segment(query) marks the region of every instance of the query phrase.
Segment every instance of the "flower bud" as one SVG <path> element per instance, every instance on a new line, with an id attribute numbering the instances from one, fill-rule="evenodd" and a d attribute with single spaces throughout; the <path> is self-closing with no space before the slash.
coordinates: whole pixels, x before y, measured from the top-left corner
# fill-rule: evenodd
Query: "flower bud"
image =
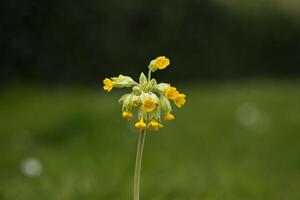
<path id="1" fill-rule="evenodd" d="M 143 72 L 141 74 L 140 73 L 139 82 L 142 86 L 143 85 L 147 83 L 147 78 Z"/>

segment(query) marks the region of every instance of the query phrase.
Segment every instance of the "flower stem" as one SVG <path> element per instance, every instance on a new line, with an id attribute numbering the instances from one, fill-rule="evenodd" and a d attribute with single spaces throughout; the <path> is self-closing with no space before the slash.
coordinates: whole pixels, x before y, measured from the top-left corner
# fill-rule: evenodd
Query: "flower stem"
<path id="1" fill-rule="evenodd" d="M 152 72 L 149 68 L 148 75 L 148 83 L 151 79 L 151 72 Z"/>
<path id="2" fill-rule="evenodd" d="M 142 158 L 144 143 L 145 143 L 146 129 L 142 130 L 141 130 L 139 135 L 137 151 L 136 158 L 135 168 L 134 179 L 134 200 L 139 200 L 139 192 L 140 184 L 141 166 Z"/>
<path id="3" fill-rule="evenodd" d="M 144 145 L 145 141 L 146 133 L 146 128 L 142 130 L 141 128 L 138 141 L 138 144 L 136 158 L 135 166 L 134 181 L 134 190 L 133 192 L 134 200 L 139 200 L 140 181 L 141 171 L 142 158 Z M 151 71 L 149 68 L 148 75 L 148 81 L 152 80 L 151 79 Z M 146 122 L 147 124 L 147 119 Z"/>

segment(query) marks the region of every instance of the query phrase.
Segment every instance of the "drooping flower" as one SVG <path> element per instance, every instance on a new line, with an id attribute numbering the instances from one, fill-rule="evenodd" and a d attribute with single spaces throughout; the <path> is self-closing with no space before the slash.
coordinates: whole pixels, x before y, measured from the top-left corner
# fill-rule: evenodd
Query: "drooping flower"
<path id="1" fill-rule="evenodd" d="M 144 119 L 139 119 L 141 120 L 135 123 L 135 127 L 139 129 L 145 129 L 146 127 L 146 123 L 142 120 Z"/>
<path id="2" fill-rule="evenodd" d="M 166 121 L 170 121 L 175 119 L 175 116 L 169 112 L 165 114 L 164 118 Z"/>
<path id="3" fill-rule="evenodd" d="M 112 80 L 111 80 L 107 78 L 106 77 L 103 81 L 104 87 L 103 85 L 104 90 L 108 91 L 109 93 L 111 91 L 113 87 L 113 83 Z"/>
<path id="4" fill-rule="evenodd" d="M 180 108 L 185 104 L 186 100 L 185 99 L 186 95 L 182 94 L 181 94 L 177 95 L 177 96 L 174 100 L 175 105 Z"/>
<path id="5" fill-rule="evenodd" d="M 165 92 L 165 95 L 168 99 L 173 100 L 177 97 L 179 93 L 175 87 L 168 87 Z"/>
<path id="6" fill-rule="evenodd" d="M 152 131 L 157 131 L 161 128 L 163 128 L 163 125 L 158 122 L 154 119 L 152 119 L 148 125 L 148 129 Z"/>
<path id="7" fill-rule="evenodd" d="M 130 120 L 133 116 L 134 115 L 130 112 L 125 111 L 123 112 L 122 113 L 122 117 L 128 120 Z"/>

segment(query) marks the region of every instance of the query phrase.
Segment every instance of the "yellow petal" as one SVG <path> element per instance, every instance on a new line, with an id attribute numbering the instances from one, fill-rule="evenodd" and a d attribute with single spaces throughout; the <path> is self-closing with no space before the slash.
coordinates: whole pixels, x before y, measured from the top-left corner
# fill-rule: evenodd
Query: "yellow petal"
<path id="1" fill-rule="evenodd" d="M 133 116 L 132 113 L 124 111 L 125 112 L 122 112 L 123 119 L 124 118 L 128 120 L 130 120 L 132 117 Z"/>
<path id="2" fill-rule="evenodd" d="M 146 124 L 143 120 L 142 118 L 141 120 L 135 123 L 135 127 L 139 129 L 145 129 L 146 128 Z"/>
<path id="3" fill-rule="evenodd" d="M 182 107 L 180 106 L 183 106 L 186 102 L 185 97 L 187 96 L 183 94 L 181 94 L 177 95 L 177 96 L 174 100 L 175 105 L 180 108 Z"/>
<path id="4" fill-rule="evenodd" d="M 103 89 L 109 92 L 111 91 L 113 87 L 113 83 L 110 79 L 106 78 L 103 80 L 104 87 L 103 85 Z"/>
<path id="5" fill-rule="evenodd" d="M 148 129 L 151 131 L 158 131 L 161 127 L 162 129 L 163 125 L 159 123 L 155 120 L 151 120 L 151 121 L 148 125 Z"/>
<path id="6" fill-rule="evenodd" d="M 168 87 L 165 92 L 165 95 L 168 99 L 173 100 L 177 97 L 179 93 L 175 87 Z"/>
<path id="7" fill-rule="evenodd" d="M 170 63 L 170 60 L 164 56 L 160 56 L 155 59 L 155 64 L 157 67 L 157 68 L 161 70 L 161 69 L 165 69 Z"/>
<path id="8" fill-rule="evenodd" d="M 173 114 L 169 113 L 167 113 L 164 118 L 166 121 L 170 121 L 175 119 L 175 116 Z"/>

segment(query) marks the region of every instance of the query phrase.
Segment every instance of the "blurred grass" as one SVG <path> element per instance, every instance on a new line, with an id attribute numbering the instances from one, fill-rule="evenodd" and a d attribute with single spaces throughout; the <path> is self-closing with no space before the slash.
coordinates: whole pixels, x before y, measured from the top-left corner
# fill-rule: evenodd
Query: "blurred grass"
<path id="1" fill-rule="evenodd" d="M 141 200 L 179 200 L 183 199 L 194 200 L 203 199 L 207 200 L 220 199 L 236 200 L 245 199 L 278 199 L 300 200 L 300 86 L 299 82 L 256 81 L 193 85 L 185 89 L 189 101 L 183 109 L 175 111 L 176 121 L 167 124 L 160 132 L 147 134 L 143 163 L 141 194 Z M 137 138 L 137 134 L 132 125 L 120 117 L 120 106 L 117 102 L 119 94 L 115 92 L 106 96 L 103 92 L 83 89 L 22 87 L 2 90 L 0 97 L 0 199 L 10 200 L 19 199 L 42 200 L 53 199 L 57 200 L 76 199 L 132 199 L 132 180 Z M 23 174 L 20 168 L 23 161 L 32 157 L 38 159 L 42 163 L 43 171 L 40 176 L 30 177 Z"/>

